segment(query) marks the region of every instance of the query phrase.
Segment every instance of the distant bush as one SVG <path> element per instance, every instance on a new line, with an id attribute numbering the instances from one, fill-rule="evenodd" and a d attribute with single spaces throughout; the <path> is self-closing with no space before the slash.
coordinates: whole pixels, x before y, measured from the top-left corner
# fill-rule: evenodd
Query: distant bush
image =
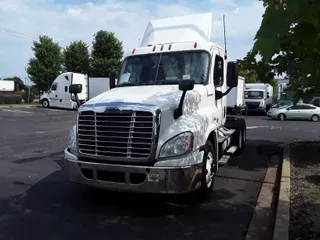
<path id="1" fill-rule="evenodd" d="M 29 91 L 25 91 L 21 93 L 21 95 L 25 103 L 31 103 L 33 102 L 35 98 L 35 94 L 31 91 L 30 90 L 30 94 L 29 96 Z"/>
<path id="2" fill-rule="evenodd" d="M 2 92 L 2 94 L 0 91 L 0 104 L 20 104 L 22 101 L 22 96 L 18 93 L 6 93 Z"/>

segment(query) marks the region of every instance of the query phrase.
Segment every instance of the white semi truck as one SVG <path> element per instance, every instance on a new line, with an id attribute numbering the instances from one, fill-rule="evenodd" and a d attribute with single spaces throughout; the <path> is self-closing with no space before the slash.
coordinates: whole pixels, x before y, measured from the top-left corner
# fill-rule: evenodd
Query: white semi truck
<path id="1" fill-rule="evenodd" d="M 44 108 L 54 107 L 57 108 L 73 109 L 77 108 L 77 103 L 73 100 L 69 90 L 70 85 L 75 84 L 82 84 L 82 91 L 78 95 L 78 99 L 80 102 L 82 104 L 92 98 L 110 89 L 110 85 L 109 78 L 93 77 L 89 77 L 85 74 L 70 72 L 66 72 L 59 75 L 53 82 L 48 92 L 43 93 L 40 98 L 40 102 Z"/>
<path id="2" fill-rule="evenodd" d="M 250 84 L 245 84 L 245 91 L 244 95 L 245 103 L 245 108 L 241 111 L 244 115 L 248 113 L 249 112 L 257 112 L 261 113 L 266 114 L 272 106 L 273 104 L 273 88 L 270 84 L 260 83 L 248 83 Z"/>
<path id="3" fill-rule="evenodd" d="M 239 84 L 235 62 L 226 62 L 225 50 L 211 41 L 212 15 L 209 13 L 169 18 L 151 21 L 147 27 L 141 46 L 133 49 L 124 58 L 118 82 L 115 87 L 83 104 L 78 110 L 77 122 L 70 131 L 67 146 L 64 152 L 66 174 L 70 181 L 93 187 L 110 190 L 136 192 L 168 194 L 180 194 L 193 192 L 202 199 L 207 199 L 212 194 L 215 175 L 221 165 L 226 164 L 231 154 L 239 154 L 246 142 L 246 124 L 244 119 L 230 118 L 226 115 L 226 96 L 230 90 Z M 82 90 L 80 84 L 72 84 L 69 91 L 76 96 Z M 115 81 L 113 76 L 110 80 Z"/>

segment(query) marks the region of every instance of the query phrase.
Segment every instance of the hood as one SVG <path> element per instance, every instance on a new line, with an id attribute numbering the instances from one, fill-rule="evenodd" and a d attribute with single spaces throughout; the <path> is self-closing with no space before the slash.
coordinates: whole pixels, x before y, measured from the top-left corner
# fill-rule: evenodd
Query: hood
<path id="1" fill-rule="evenodd" d="M 114 88 L 99 95 L 86 102 L 83 106 L 90 105 L 98 103 L 118 102 L 139 103 L 143 103 L 157 105 L 161 110 L 165 110 L 176 107 L 178 106 L 182 93 L 179 89 L 177 85 L 153 85 L 149 86 L 138 86 L 122 87 Z"/>

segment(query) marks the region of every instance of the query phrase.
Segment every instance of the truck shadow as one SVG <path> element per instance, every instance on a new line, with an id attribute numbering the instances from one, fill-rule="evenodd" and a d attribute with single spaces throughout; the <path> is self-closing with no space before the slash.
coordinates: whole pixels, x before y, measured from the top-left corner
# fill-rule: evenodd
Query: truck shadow
<path id="1" fill-rule="evenodd" d="M 218 190 L 214 195 L 211 200 L 206 203 L 191 206 L 168 203 L 163 197 L 137 194 L 118 193 L 102 191 L 93 191 L 81 186 L 77 186 L 66 182 L 61 171 L 56 171 L 33 186 L 23 195 L 16 195 L 6 199 L 0 199 L 1 222 L 0 227 L 1 235 L 0 239 L 24 239 L 27 235 L 29 239 L 100 239 L 107 236 L 111 239 L 149 239 L 151 235 L 153 239 L 164 239 L 165 234 L 168 239 L 181 239 L 198 237 L 204 239 L 208 239 L 215 235 L 220 240 L 229 235 L 233 239 L 239 239 L 243 233 L 247 223 L 238 222 L 240 218 L 250 219 L 252 208 L 251 204 L 243 203 L 232 204 L 229 200 L 235 195 L 227 190 Z M 235 231 L 230 235 L 230 224 L 235 226 Z M 161 236 L 156 233 L 161 231 Z"/>
<path id="2" fill-rule="evenodd" d="M 225 188 L 220 184 L 209 201 L 193 205 L 185 204 L 179 200 L 174 201 L 170 198 L 154 195 L 120 193 L 98 190 L 92 190 L 85 187 L 68 183 L 65 178 L 62 170 L 54 172 L 33 185 L 29 185 L 19 181 L 13 181 L 14 186 L 27 188 L 26 194 L 14 195 L 9 198 L 0 198 L 0 239 L 23 239 L 27 236 L 31 239 L 100 239 L 105 236 L 114 239 L 149 239 L 151 235 L 153 239 L 241 239 L 244 235 L 251 219 L 256 199 L 257 193 L 253 193 L 254 197 L 243 197 L 251 191 L 245 189 L 239 190 L 240 186 Z M 242 157 L 236 158 L 230 161 L 229 166 L 239 168 L 237 171 L 265 171 L 266 167 L 263 163 L 277 148 L 277 143 L 271 143 L 267 141 L 258 141 L 254 142 L 248 141 Z M 21 163 L 26 163 L 42 159 L 45 164 L 47 158 L 55 162 L 63 169 L 63 155 L 62 151 L 45 156 L 28 159 L 24 159 Z M 261 187 L 261 182 L 252 182 L 255 186 L 256 192 Z M 266 148 L 271 144 L 271 151 Z"/>

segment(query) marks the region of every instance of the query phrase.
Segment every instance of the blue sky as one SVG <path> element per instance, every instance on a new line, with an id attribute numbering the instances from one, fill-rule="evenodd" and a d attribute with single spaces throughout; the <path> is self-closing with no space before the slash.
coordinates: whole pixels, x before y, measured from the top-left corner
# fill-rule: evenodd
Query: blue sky
<path id="1" fill-rule="evenodd" d="M 137 45 L 138 39 L 142 37 L 148 21 L 159 18 L 197 13 L 212 12 L 214 17 L 212 33 L 212 40 L 223 46 L 223 35 L 221 18 L 224 13 L 226 16 L 229 59 L 241 59 L 252 46 L 255 34 L 260 25 L 262 15 L 264 11 L 261 1 L 253 0 L 170 0 L 100 0 L 0 0 L 0 78 L 16 75 L 24 79 L 27 75 L 25 71 L 28 61 L 33 55 L 31 48 L 33 40 L 37 40 L 38 34 L 47 34 L 64 47 L 74 40 L 82 40 L 91 45 L 93 34 L 99 30 L 114 31 L 116 35 L 123 43 L 125 52 Z"/>

